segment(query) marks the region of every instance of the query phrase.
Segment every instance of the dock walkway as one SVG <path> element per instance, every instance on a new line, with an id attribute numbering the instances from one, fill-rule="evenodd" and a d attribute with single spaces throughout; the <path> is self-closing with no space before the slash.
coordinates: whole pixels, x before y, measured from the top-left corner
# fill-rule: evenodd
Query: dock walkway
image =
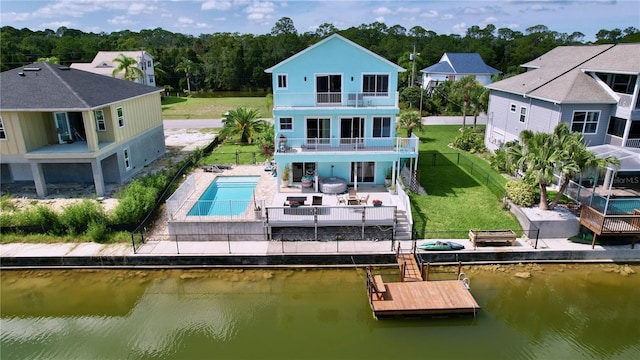
<path id="1" fill-rule="evenodd" d="M 414 252 L 408 253 L 397 252 L 397 258 L 401 273 L 400 282 L 384 282 L 380 275 L 373 275 L 371 268 L 367 268 L 367 286 L 370 305 L 376 318 L 393 316 L 412 315 L 466 314 L 474 314 L 481 308 L 472 295 L 466 282 L 459 279 L 451 280 L 425 281 L 422 277 L 422 269 L 418 266 Z"/>

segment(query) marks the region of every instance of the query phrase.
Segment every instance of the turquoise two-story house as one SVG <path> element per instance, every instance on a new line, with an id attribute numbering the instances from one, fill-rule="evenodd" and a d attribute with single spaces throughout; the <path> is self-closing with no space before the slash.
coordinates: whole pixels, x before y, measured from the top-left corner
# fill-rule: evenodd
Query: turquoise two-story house
<path id="1" fill-rule="evenodd" d="M 346 187 L 322 186 L 338 180 L 349 186 L 384 184 L 389 173 L 394 184 L 399 171 L 405 166 L 416 169 L 418 152 L 418 139 L 414 136 L 410 138 L 398 138 L 396 132 L 396 117 L 399 112 L 397 84 L 399 72 L 405 72 L 403 68 L 339 35 L 334 34 L 264 71 L 272 74 L 274 102 L 273 114 L 275 127 L 276 151 L 274 156 L 278 174 L 282 174 L 287 166 L 290 170 L 289 183 L 300 184 L 310 177 L 314 177 L 316 191 L 336 193 L 344 191 Z"/>

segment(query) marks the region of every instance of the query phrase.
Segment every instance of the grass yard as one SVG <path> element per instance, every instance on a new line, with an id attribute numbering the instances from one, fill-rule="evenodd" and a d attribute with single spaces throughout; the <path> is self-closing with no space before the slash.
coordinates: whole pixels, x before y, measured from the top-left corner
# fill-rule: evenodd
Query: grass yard
<path id="1" fill-rule="evenodd" d="M 263 154 L 259 145 L 255 144 L 236 144 L 224 143 L 219 146 L 210 154 L 205 157 L 201 160 L 201 164 L 238 164 L 249 165 L 263 163 L 267 160 Z"/>
<path id="2" fill-rule="evenodd" d="M 220 98 L 203 98 L 181 97 L 173 97 L 169 96 L 162 99 L 162 114 L 164 119 L 218 119 L 223 117 L 223 114 L 230 110 L 240 107 L 255 108 L 260 112 L 262 118 L 272 118 L 272 111 L 266 97 L 242 97 Z"/>
<path id="3" fill-rule="evenodd" d="M 457 166 L 452 156 L 446 157 L 440 155 L 459 151 L 448 147 L 458 133 L 459 125 L 433 125 L 423 127 L 423 131 L 413 131 L 421 139 L 419 163 L 420 182 L 429 195 L 411 195 L 413 218 L 419 238 L 467 238 L 469 229 L 495 230 L 500 229 L 520 230 L 520 226 L 517 220 L 509 211 L 502 208 L 502 201 L 475 177 L 470 175 L 467 166 Z M 488 163 L 483 159 L 470 154 L 462 153 L 462 159 L 468 163 L 473 162 L 475 168 L 488 172 L 491 178 L 503 185 L 507 181 L 501 175 L 491 169 Z M 438 161 L 438 165 L 432 167 L 427 153 L 435 152 L 445 161 Z"/>

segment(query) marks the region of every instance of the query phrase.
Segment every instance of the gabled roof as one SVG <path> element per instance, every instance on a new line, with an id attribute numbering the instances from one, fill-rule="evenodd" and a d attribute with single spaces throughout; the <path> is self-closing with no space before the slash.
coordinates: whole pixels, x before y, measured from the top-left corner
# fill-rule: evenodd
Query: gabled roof
<path id="1" fill-rule="evenodd" d="M 489 75 L 501 73 L 500 71 L 490 66 L 486 65 L 481 57 L 478 53 L 445 53 L 442 57 L 439 63 L 433 65 L 421 70 L 421 72 L 428 73 L 457 74 L 485 74 Z"/>
<path id="2" fill-rule="evenodd" d="M 107 76 L 112 76 L 113 70 L 117 68 L 119 64 L 114 64 L 113 59 L 117 58 L 121 54 L 127 57 L 130 57 L 134 59 L 139 63 L 143 57 L 146 60 L 153 60 L 153 56 L 145 51 L 99 51 L 94 58 L 91 63 L 71 63 L 70 68 L 98 73 Z M 123 71 L 120 71 L 120 77 L 122 78 Z"/>
<path id="3" fill-rule="evenodd" d="M 599 71 L 604 72 L 634 74 L 640 74 L 640 44 L 621 44 L 615 45 L 581 46 L 564 46 L 558 47 L 523 65 L 531 69 L 524 73 L 486 86 L 487 88 L 541 99 L 557 103 L 607 103 L 614 104 L 618 101 L 611 96 L 609 91 L 601 86 L 590 73 Z"/>
<path id="4" fill-rule="evenodd" d="M 116 102 L 163 91 L 161 88 L 156 88 L 145 85 L 92 73 L 45 62 L 40 62 L 0 73 L 0 111 L 56 111 L 69 110 L 80 111 L 89 110 L 105 106 Z"/>
<path id="5" fill-rule="evenodd" d="M 391 66 L 396 68 L 399 72 L 403 72 L 407 70 L 398 65 L 363 47 L 345 38 L 338 34 L 334 34 L 299 52 L 275 65 L 269 68 L 264 70 L 267 73 L 271 73 L 279 67 L 309 52 L 314 49 L 332 41 L 342 41 L 370 55 Z"/>

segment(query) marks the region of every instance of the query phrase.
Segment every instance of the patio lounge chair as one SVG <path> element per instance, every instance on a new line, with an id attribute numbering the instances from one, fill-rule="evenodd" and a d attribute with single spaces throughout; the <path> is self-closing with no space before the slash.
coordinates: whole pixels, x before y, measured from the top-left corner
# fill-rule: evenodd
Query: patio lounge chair
<path id="1" fill-rule="evenodd" d="M 346 204 L 346 200 L 345 197 L 341 196 L 337 198 L 338 202 L 338 205 L 342 204 Z"/>
<path id="2" fill-rule="evenodd" d="M 362 204 L 367 205 L 368 203 L 369 198 L 370 194 L 367 194 L 366 197 L 360 197 L 360 202 L 361 206 Z"/>
<path id="3" fill-rule="evenodd" d="M 223 171 L 217 165 L 213 164 L 211 165 L 207 165 L 202 167 L 203 171 L 205 172 L 218 173 L 222 173 Z"/>

